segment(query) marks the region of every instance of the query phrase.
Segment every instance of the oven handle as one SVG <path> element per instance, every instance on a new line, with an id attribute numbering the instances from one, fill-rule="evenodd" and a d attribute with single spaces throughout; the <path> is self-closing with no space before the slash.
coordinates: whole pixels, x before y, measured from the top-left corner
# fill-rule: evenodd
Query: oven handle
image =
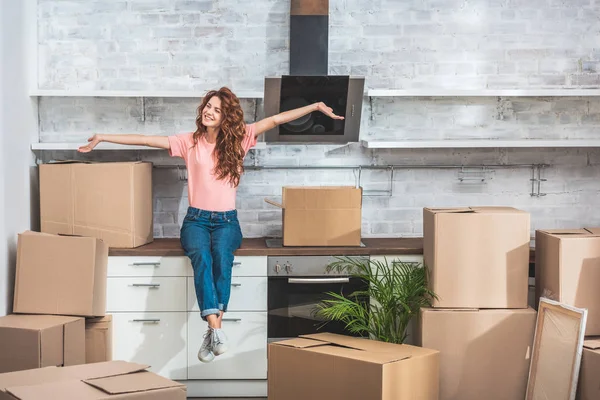
<path id="1" fill-rule="evenodd" d="M 349 283 L 350 278 L 347 277 L 343 278 L 289 278 L 287 283 L 294 284 L 317 284 L 340 283 Z"/>

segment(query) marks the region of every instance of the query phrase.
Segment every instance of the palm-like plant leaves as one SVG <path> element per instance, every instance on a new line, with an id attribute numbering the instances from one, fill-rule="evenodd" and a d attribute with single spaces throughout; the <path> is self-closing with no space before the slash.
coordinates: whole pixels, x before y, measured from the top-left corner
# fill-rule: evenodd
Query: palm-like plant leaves
<path id="1" fill-rule="evenodd" d="M 377 340 L 394 343 L 403 343 L 407 337 L 406 329 L 410 320 L 418 313 L 421 307 L 429 307 L 436 296 L 428 287 L 428 269 L 420 264 L 395 261 L 390 263 L 367 259 L 363 260 L 358 260 L 346 257 L 339 258 L 328 266 L 328 271 L 344 272 L 361 279 L 368 283 L 368 290 L 353 293 L 347 296 L 331 292 L 327 293 L 328 298 L 320 303 L 317 310 L 317 315 L 326 321 L 341 321 L 351 333 L 370 337 Z"/>

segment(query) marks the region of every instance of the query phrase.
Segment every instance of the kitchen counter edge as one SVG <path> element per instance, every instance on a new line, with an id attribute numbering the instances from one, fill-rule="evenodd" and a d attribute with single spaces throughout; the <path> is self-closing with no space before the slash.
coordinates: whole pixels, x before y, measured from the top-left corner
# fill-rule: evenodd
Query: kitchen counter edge
<path id="1" fill-rule="evenodd" d="M 341 256 L 360 255 L 423 255 L 423 237 L 412 237 L 410 238 L 363 238 L 364 247 L 339 247 L 335 246 L 317 247 L 283 247 L 267 248 L 265 238 L 247 238 L 243 240 L 242 245 L 234 254 L 238 256 L 260 256 L 325 255 L 337 255 Z M 179 238 L 157 238 L 152 242 L 136 248 L 110 248 L 108 256 L 185 256 L 184 252 L 181 246 Z M 530 262 L 534 262 L 535 250 L 530 248 Z"/>

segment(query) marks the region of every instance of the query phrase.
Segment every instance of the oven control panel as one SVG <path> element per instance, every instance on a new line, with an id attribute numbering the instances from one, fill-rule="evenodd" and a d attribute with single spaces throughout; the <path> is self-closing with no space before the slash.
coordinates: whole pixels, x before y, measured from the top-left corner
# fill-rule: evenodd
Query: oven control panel
<path id="1" fill-rule="evenodd" d="M 344 275 L 348 275 L 344 272 L 333 271 L 328 271 L 327 268 L 332 262 L 340 261 L 340 258 L 333 256 L 267 256 L 268 272 L 268 276 L 295 276 Z M 353 259 L 359 261 L 368 260 L 368 256 L 352 256 L 350 257 L 343 257 L 343 259 Z"/>

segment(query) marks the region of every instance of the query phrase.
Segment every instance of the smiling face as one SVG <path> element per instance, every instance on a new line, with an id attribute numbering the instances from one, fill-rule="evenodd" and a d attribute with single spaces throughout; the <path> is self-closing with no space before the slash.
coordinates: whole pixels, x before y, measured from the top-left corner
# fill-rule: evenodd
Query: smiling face
<path id="1" fill-rule="evenodd" d="M 216 128 L 220 126 L 222 119 L 221 99 L 217 96 L 212 96 L 202 111 L 202 125 L 208 128 Z"/>

